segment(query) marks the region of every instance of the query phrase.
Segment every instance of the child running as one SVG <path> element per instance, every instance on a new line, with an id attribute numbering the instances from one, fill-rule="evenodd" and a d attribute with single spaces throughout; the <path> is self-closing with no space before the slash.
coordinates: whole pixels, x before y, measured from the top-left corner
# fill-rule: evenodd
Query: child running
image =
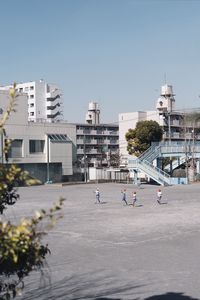
<path id="1" fill-rule="evenodd" d="M 137 200 L 136 193 L 137 192 L 133 192 L 132 194 L 133 206 L 134 207 Z"/>
<path id="2" fill-rule="evenodd" d="M 122 195 L 122 201 L 124 201 L 127 206 L 128 204 L 126 198 L 126 189 L 125 189 L 121 191 Z"/>
<path id="3" fill-rule="evenodd" d="M 162 193 L 161 189 L 158 189 L 157 194 L 157 201 L 160 205 L 161 204 L 162 194 Z"/>
<path id="4" fill-rule="evenodd" d="M 97 187 L 95 192 L 96 202 L 94 203 L 100 203 L 100 192 L 98 188 Z"/>

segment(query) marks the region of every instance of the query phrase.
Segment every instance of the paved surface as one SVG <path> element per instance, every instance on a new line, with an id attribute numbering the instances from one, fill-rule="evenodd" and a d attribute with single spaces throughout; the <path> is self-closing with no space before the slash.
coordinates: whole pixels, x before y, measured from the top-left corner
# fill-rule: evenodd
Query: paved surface
<path id="1" fill-rule="evenodd" d="M 60 196 L 65 197 L 64 217 L 49 234 L 47 239 L 52 252 L 48 259 L 48 266 L 46 275 L 40 283 L 40 273 L 32 274 L 26 281 L 26 290 L 20 300 L 75 299 L 200 299 L 200 184 L 176 186 L 162 188 L 163 196 L 163 205 L 156 204 L 156 196 L 157 186 L 144 185 L 139 189 L 130 184 L 126 185 L 111 183 L 113 184 L 99 184 L 103 204 L 95 204 L 95 192 L 96 185 L 92 184 L 61 187 L 52 185 L 38 187 L 20 188 L 21 198 L 17 205 L 9 210 L 10 215 L 15 219 L 32 213 L 40 208 L 46 208 Z M 131 203 L 130 195 L 132 191 L 137 190 L 138 201 L 136 207 L 124 206 L 121 200 L 121 190 L 125 187 Z"/>

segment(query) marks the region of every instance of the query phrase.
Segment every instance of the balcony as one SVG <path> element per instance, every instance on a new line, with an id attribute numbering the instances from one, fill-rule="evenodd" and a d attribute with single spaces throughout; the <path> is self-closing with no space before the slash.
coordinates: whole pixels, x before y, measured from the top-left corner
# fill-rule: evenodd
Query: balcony
<path id="1" fill-rule="evenodd" d="M 55 89 L 51 91 L 46 93 L 47 102 L 48 101 L 54 101 L 59 98 L 61 98 L 61 90 L 59 89 Z"/>
<path id="2" fill-rule="evenodd" d="M 84 154 L 84 150 L 82 149 L 77 149 L 77 154 L 82 155 Z"/>

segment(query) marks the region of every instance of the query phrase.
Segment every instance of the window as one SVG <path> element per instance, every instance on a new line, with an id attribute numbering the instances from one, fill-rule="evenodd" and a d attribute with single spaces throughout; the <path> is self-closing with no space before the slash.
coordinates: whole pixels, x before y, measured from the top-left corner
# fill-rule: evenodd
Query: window
<path id="1" fill-rule="evenodd" d="M 31 93 L 30 98 L 33 99 L 34 97 L 33 93 L 32 95 Z"/>
<path id="2" fill-rule="evenodd" d="M 29 91 L 29 87 L 25 87 L 25 91 Z"/>
<path id="3" fill-rule="evenodd" d="M 34 103 L 30 103 L 30 107 L 34 107 Z"/>
<path id="4" fill-rule="evenodd" d="M 19 88 L 19 92 L 23 92 L 23 88 Z"/>
<path id="5" fill-rule="evenodd" d="M 22 157 L 22 150 L 23 140 L 17 139 L 15 140 L 13 140 L 11 144 L 11 146 L 8 153 L 8 157 L 11 158 L 17 158 Z"/>
<path id="6" fill-rule="evenodd" d="M 44 145 L 45 141 L 43 140 L 29 140 L 29 152 L 32 153 L 43 153 L 44 151 Z"/>
<path id="7" fill-rule="evenodd" d="M 30 90 L 34 90 L 34 86 L 30 86 Z"/>
<path id="8" fill-rule="evenodd" d="M 34 112 L 30 112 L 30 116 L 34 116 Z"/>

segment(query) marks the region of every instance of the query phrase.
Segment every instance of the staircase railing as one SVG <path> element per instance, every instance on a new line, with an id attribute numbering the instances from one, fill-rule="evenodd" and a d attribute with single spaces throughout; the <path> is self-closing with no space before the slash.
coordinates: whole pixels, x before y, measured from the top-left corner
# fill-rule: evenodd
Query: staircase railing
<path id="1" fill-rule="evenodd" d="M 156 181 L 163 185 L 170 185 L 171 182 L 170 177 L 167 173 L 155 166 L 148 161 L 144 160 L 137 159 L 135 160 L 131 160 L 129 166 L 133 168 L 137 168 L 144 172 Z"/>
<path id="2" fill-rule="evenodd" d="M 154 145 L 150 147 L 138 157 L 138 159 L 143 160 L 149 160 L 147 161 L 151 162 L 161 154 L 161 147 L 159 145 L 155 145 L 154 143 Z"/>

